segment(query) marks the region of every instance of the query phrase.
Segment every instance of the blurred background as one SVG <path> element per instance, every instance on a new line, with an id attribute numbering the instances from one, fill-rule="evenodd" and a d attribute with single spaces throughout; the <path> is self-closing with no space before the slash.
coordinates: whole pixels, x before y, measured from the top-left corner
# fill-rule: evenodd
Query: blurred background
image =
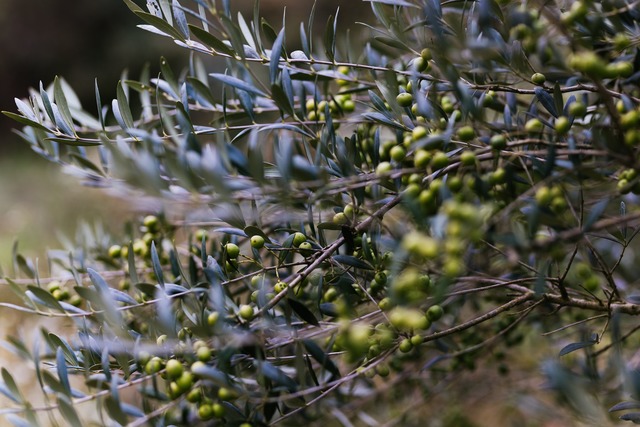
<path id="1" fill-rule="evenodd" d="M 115 95 L 115 88 L 123 70 L 127 69 L 131 78 L 136 78 L 145 63 L 151 64 L 152 75 L 157 74 L 160 55 L 167 57 L 175 71 L 187 64 L 186 54 L 169 40 L 136 28 L 140 21 L 120 0 L 66 0 L 62 3 L 54 0 L 41 0 L 36 3 L 19 0 L 0 0 L 0 6 L 0 110 L 16 112 L 14 97 L 25 98 L 30 87 L 37 88 L 41 80 L 46 88 L 57 75 L 64 77 L 76 91 L 89 112 L 95 112 L 94 79 L 98 79 L 103 103 L 107 104 Z M 43 259 L 47 248 L 56 246 L 57 234 L 72 235 L 82 219 L 91 223 L 105 220 L 109 224 L 122 226 L 125 213 L 117 203 L 104 203 L 104 194 L 98 190 L 84 188 L 75 180 L 61 173 L 59 167 L 44 160 L 30 151 L 11 130 L 20 126 L 3 115 L 0 119 L 0 204 L 0 266 L 5 267 L 10 264 L 12 243 L 17 239 L 22 253 Z M 265 18 L 275 27 L 279 27 L 286 6 L 287 26 L 297 35 L 299 23 L 308 20 L 314 0 L 262 0 L 260 4 Z M 320 0 L 317 7 L 316 20 L 319 31 L 315 34 L 322 34 L 328 17 L 341 7 L 340 18 L 354 30 L 352 22 L 365 19 L 370 15 L 368 3 L 351 0 Z M 254 0 L 234 0 L 231 7 L 249 17 L 252 13 Z M 145 0 L 135 0 L 144 8 Z"/>

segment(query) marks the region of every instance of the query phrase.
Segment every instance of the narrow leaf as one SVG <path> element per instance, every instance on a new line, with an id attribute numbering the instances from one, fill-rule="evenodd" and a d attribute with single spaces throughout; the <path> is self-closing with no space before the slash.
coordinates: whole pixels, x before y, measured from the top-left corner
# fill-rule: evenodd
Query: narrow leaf
<path id="1" fill-rule="evenodd" d="M 292 298 L 288 298 L 287 300 L 292 310 L 297 314 L 299 318 L 315 326 L 319 326 L 319 323 L 314 314 L 302 303 Z"/>
<path id="2" fill-rule="evenodd" d="M 217 73 L 211 73 L 210 76 L 224 83 L 237 89 L 243 90 L 256 95 L 266 97 L 266 94 L 258 89 L 254 86 L 246 82 L 245 81 L 229 75 Z"/>
<path id="3" fill-rule="evenodd" d="M 284 26 L 280 31 L 273 45 L 271 53 L 270 64 L 270 80 L 272 85 L 276 84 L 279 66 L 280 57 L 281 57 L 283 41 L 284 41 L 285 31 Z"/>
<path id="4" fill-rule="evenodd" d="M 595 344 L 595 341 L 587 341 L 583 342 L 580 342 L 569 344 L 562 348 L 559 353 L 559 356 L 563 356 L 570 353 L 580 349 L 592 346 Z"/>

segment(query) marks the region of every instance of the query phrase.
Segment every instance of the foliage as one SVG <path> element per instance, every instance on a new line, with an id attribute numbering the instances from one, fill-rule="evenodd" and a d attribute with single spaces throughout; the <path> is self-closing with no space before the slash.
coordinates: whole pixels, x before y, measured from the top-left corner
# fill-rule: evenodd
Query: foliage
<path id="1" fill-rule="evenodd" d="M 4 113 L 26 126 L 20 134 L 36 153 L 67 168 L 89 186 L 118 188 L 134 204 L 141 200 L 162 200 L 164 212 L 150 212 L 123 236 L 93 235 L 69 249 L 49 254 L 56 277 L 44 280 L 32 261 L 16 253 L 13 261 L 23 278 L 6 279 L 24 305 L 2 305 L 36 315 L 74 319 L 78 333 L 69 339 L 43 328 L 41 342 L 34 348 L 16 338 L 9 339 L 15 352 L 32 361 L 48 405 L 36 409 L 21 395 L 9 371 L 3 368 L 1 390 L 16 406 L 3 412 L 14 425 L 35 424 L 40 412 L 57 411 L 70 426 L 83 424 L 75 408 L 96 401 L 104 422 L 133 425 L 189 425 L 199 421 L 238 426 L 307 422 L 332 416 L 344 420 L 341 405 L 355 405 L 380 391 L 379 377 L 396 384 L 415 374 L 425 388 L 442 376 L 473 367 L 476 361 L 519 343 L 531 330 L 545 329 L 562 357 L 579 354 L 571 367 L 553 359 L 542 366 L 550 384 L 585 420 L 603 422 L 588 385 L 598 383 L 602 399 L 630 399 L 639 395 L 637 372 L 623 363 L 637 328 L 636 254 L 632 242 L 638 231 L 640 116 L 639 11 L 626 1 L 568 2 L 566 8 L 513 1 L 367 0 L 378 22 L 365 42 L 347 40 L 335 15 L 320 38 L 311 32 L 313 17 L 297 31 L 274 27 L 259 16 L 234 18 L 228 2 L 148 0 L 146 10 L 125 0 L 147 30 L 168 38 L 191 53 L 188 68 L 177 74 L 163 58 L 157 79 L 146 70 L 138 79 L 118 82 L 116 99 L 104 105 L 96 82 L 97 115 L 84 109 L 62 77 L 16 101 L 19 113 Z M 629 420 L 639 420 L 632 402 L 614 406 Z M 72 387 L 72 376 L 83 378 L 86 389 Z M 211 57 L 224 60 L 224 69 L 209 61 Z"/>

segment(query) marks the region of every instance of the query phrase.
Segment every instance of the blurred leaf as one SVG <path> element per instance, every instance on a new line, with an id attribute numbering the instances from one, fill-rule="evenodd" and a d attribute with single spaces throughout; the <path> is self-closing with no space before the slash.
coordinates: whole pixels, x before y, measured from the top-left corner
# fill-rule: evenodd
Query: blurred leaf
<path id="1" fill-rule="evenodd" d="M 613 406 L 609 409 L 609 412 L 613 412 L 622 410 L 633 409 L 640 409 L 640 402 L 638 401 L 627 401 L 625 402 L 621 402 Z"/>
<path id="2" fill-rule="evenodd" d="M 56 369 L 60 383 L 63 388 L 65 396 L 71 396 L 71 387 L 69 381 L 67 368 L 64 353 L 62 348 L 58 347 L 56 350 Z"/>
<path id="3" fill-rule="evenodd" d="M 361 0 L 367 2 L 371 2 L 385 4 L 389 5 L 407 7 L 412 7 L 416 8 L 420 7 L 416 5 L 403 0 Z"/>
<path id="4" fill-rule="evenodd" d="M 235 52 L 228 46 L 219 39 L 210 33 L 198 27 L 190 25 L 188 27 L 194 35 L 204 43 L 213 49 L 213 50 L 232 57 L 235 57 Z"/>
<path id="5" fill-rule="evenodd" d="M 254 359 L 254 363 L 259 373 L 263 375 L 270 380 L 275 384 L 279 386 L 285 387 L 289 392 L 293 392 L 297 391 L 298 387 L 297 383 L 293 379 L 288 376 L 280 369 L 276 367 L 270 363 L 266 361 L 258 360 Z"/>
<path id="6" fill-rule="evenodd" d="M 554 99 L 550 94 L 540 87 L 536 87 L 534 90 L 536 96 L 538 100 L 554 117 L 558 118 L 558 111 L 557 111 Z"/>
<path id="7" fill-rule="evenodd" d="M 77 366 L 79 362 L 74 352 L 69 344 L 65 340 L 52 333 L 48 333 L 48 339 L 53 343 L 55 347 L 61 349 L 65 357 L 66 362 L 75 366 Z"/>
<path id="8" fill-rule="evenodd" d="M 80 420 L 74 408 L 71 400 L 67 396 L 63 395 L 57 395 L 57 403 L 60 409 L 62 415 L 69 426 L 76 427 L 83 427 L 83 424 Z"/>
<path id="9" fill-rule="evenodd" d="M 584 342 L 580 342 L 569 344 L 562 348 L 559 353 L 559 356 L 563 356 L 570 353 L 580 349 L 592 346 L 597 343 L 595 342 L 597 341 L 586 341 Z"/>
<path id="10" fill-rule="evenodd" d="M 341 377 L 340 372 L 338 368 L 329 357 L 316 343 L 311 340 L 306 339 L 302 341 L 307 351 L 318 362 L 328 371 L 333 375 L 333 379 L 337 379 Z"/>
<path id="11" fill-rule="evenodd" d="M 157 16 L 141 11 L 134 11 L 135 15 L 143 20 L 163 33 L 173 38 L 184 42 L 185 38 L 182 34 L 171 25 L 163 19 L 157 17 Z"/>
<path id="12" fill-rule="evenodd" d="M 14 258 L 17 265 L 24 274 L 30 279 L 34 279 L 36 275 L 34 268 L 30 260 L 25 259 L 21 254 L 16 254 Z"/>
<path id="13" fill-rule="evenodd" d="M 163 287 L 165 283 L 162 268 L 160 264 L 160 261 L 154 241 L 151 241 L 151 258 L 153 270 L 157 280 L 161 287 Z"/>
<path id="14" fill-rule="evenodd" d="M 619 417 L 622 420 L 627 421 L 631 421 L 635 424 L 640 424 L 640 412 L 634 412 L 630 413 L 624 414 Z"/>
<path id="15" fill-rule="evenodd" d="M 335 61 L 336 45 L 336 39 L 337 21 L 339 9 L 338 9 L 335 16 L 330 16 L 327 22 L 324 35 L 325 51 L 327 57 L 331 62 Z"/>
<path id="16" fill-rule="evenodd" d="M 6 368 L 2 367 L 1 370 L 1 375 L 4 383 L 0 385 L 0 392 L 6 396 L 10 399 L 17 403 L 22 403 L 24 400 L 17 386 L 13 377 Z"/>
<path id="17" fill-rule="evenodd" d="M 322 303 L 319 305 L 319 309 L 322 314 L 331 317 L 338 317 L 339 313 L 337 308 L 335 304 L 331 303 Z"/>
<path id="18" fill-rule="evenodd" d="M 301 319 L 310 324 L 315 326 L 319 326 L 319 323 L 314 314 L 302 303 L 296 300 L 291 298 L 287 298 L 287 302 L 288 302 L 291 308 L 296 314 Z"/>
<path id="19" fill-rule="evenodd" d="M 353 256 L 347 255 L 335 255 L 331 258 L 337 262 L 343 264 L 360 269 L 367 270 L 374 270 L 374 268 L 368 263 Z"/>
<path id="20" fill-rule="evenodd" d="M 266 96 L 266 94 L 245 81 L 229 75 L 217 73 L 211 73 L 210 76 L 220 81 L 225 84 L 238 89 L 261 96 Z"/>
<path id="21" fill-rule="evenodd" d="M 57 310 L 61 312 L 65 312 L 57 299 L 52 296 L 52 294 L 45 290 L 36 286 L 28 285 L 27 288 L 28 289 L 27 294 L 35 302 L 44 306 Z"/>
<path id="22" fill-rule="evenodd" d="M 108 395 L 104 401 L 105 408 L 110 418 L 117 422 L 121 425 L 127 425 L 128 421 L 126 415 L 122 409 L 120 401 L 113 397 L 113 395 Z"/>
<path id="23" fill-rule="evenodd" d="M 13 425 L 16 427 L 34 427 L 34 425 L 29 421 L 16 415 L 12 414 L 9 414 L 5 416 L 8 421 Z"/>
<path id="24" fill-rule="evenodd" d="M 54 98 L 57 106 L 63 119 L 69 128 L 73 130 L 73 120 L 66 97 L 61 85 L 60 79 L 56 76 L 54 79 Z M 71 133 L 75 136 L 75 131 Z"/>
<path id="25" fill-rule="evenodd" d="M 175 24 L 186 40 L 190 37 L 189 30 L 186 17 L 181 5 L 177 0 L 172 0 L 172 7 L 173 17 L 175 21 Z"/>
<path id="26" fill-rule="evenodd" d="M 282 54 L 282 50 L 285 34 L 285 28 L 283 27 L 280 31 L 272 47 L 269 70 L 270 70 L 270 81 L 272 85 L 276 85 L 280 59 Z"/>
<path id="27" fill-rule="evenodd" d="M 29 119 L 17 114 L 10 112 L 2 111 L 2 115 L 3 114 L 11 119 L 20 123 L 27 126 L 31 126 L 44 131 L 49 132 L 50 130 L 46 127 L 38 122 Z"/>
<path id="28" fill-rule="evenodd" d="M 601 218 L 608 205 L 610 201 L 609 197 L 605 197 L 594 205 L 590 211 L 589 214 L 582 227 L 585 232 L 597 221 Z"/>

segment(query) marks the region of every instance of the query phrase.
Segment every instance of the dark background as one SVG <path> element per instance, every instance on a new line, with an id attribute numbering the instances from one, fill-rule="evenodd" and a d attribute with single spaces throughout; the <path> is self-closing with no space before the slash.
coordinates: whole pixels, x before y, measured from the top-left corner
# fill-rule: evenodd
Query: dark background
<path id="1" fill-rule="evenodd" d="M 153 72 L 157 72 L 160 55 L 167 57 L 176 70 L 186 63 L 186 51 L 178 48 L 168 39 L 143 31 L 135 26 L 141 22 L 121 0 L 40 0 L 36 2 L 21 0 L 1 0 L 0 8 L 0 110 L 15 111 L 14 97 L 27 97 L 29 87 L 38 87 L 40 81 L 47 86 L 56 75 L 63 76 L 80 96 L 84 107 L 90 112 L 95 112 L 94 79 L 98 79 L 104 104 L 115 96 L 115 88 L 123 69 L 128 69 L 130 77 L 135 79 L 144 63 L 150 62 Z M 286 11 L 289 40 L 296 41 L 300 21 L 308 21 L 313 0 L 262 0 L 260 4 L 265 18 L 276 28 L 280 28 L 284 7 Z M 339 20 L 354 29 L 353 21 L 366 19 L 370 14 L 369 4 L 358 0 L 318 0 L 315 23 L 317 27 L 315 37 L 321 37 L 328 18 L 340 6 Z M 10 131 L 15 123 L 4 116 L 0 118 L 0 154 L 23 148 L 18 139 Z M 231 2 L 234 13 L 240 9 L 248 19 L 252 16 L 253 0 L 235 0 Z M 193 7 L 193 1 L 183 0 L 184 6 Z M 146 0 L 135 0 L 144 8 Z"/>

